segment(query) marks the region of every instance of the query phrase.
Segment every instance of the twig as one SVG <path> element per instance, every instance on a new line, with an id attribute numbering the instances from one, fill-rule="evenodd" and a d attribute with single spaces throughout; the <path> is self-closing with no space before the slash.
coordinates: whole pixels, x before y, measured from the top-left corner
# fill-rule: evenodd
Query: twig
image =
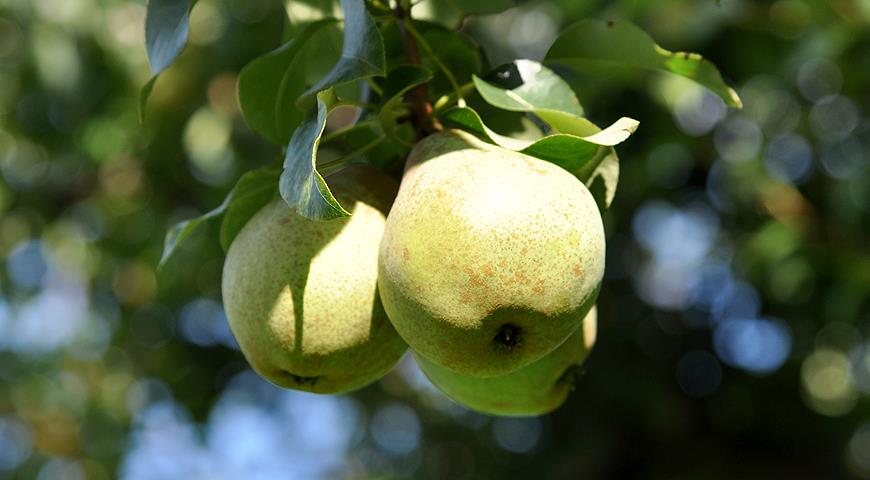
<path id="1" fill-rule="evenodd" d="M 462 90 L 455 77 L 447 66 L 442 61 L 438 55 L 434 51 L 423 35 L 416 29 L 411 21 L 409 21 L 406 26 L 408 30 L 419 44 L 432 59 L 445 76 L 451 85 L 458 100 L 459 106 L 465 106 L 464 96 Z"/>

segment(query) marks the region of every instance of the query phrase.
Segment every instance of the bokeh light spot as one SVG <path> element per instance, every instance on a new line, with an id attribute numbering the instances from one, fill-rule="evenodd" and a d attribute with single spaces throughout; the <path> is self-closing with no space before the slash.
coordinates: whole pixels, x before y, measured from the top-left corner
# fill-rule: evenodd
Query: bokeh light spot
<path id="1" fill-rule="evenodd" d="M 493 423 L 492 428 L 495 439 L 499 446 L 505 450 L 515 453 L 527 453 L 532 451 L 538 444 L 540 440 L 542 432 L 541 420 L 535 417 L 529 418 L 497 418 Z"/>
<path id="2" fill-rule="evenodd" d="M 420 423 L 414 410 L 405 405 L 397 403 L 392 403 L 377 410 L 372 418 L 371 429 L 372 436 L 378 446 L 387 453 L 397 455 L 407 454 L 417 449 L 420 443 L 421 431 Z"/>
<path id="3" fill-rule="evenodd" d="M 773 139 L 766 148 L 764 154 L 764 164 L 767 171 L 772 177 L 786 183 L 799 184 L 806 180 L 811 172 L 812 164 L 812 150 L 810 144 L 802 137 L 796 134 L 785 134 Z"/>
<path id="4" fill-rule="evenodd" d="M 716 353 L 726 364 L 740 368 L 755 374 L 766 375 L 778 370 L 788 357 L 791 350 L 792 335 L 789 328 L 784 322 L 777 320 L 746 318 L 748 319 L 733 318 L 717 324 L 714 333 L 714 344 Z"/>

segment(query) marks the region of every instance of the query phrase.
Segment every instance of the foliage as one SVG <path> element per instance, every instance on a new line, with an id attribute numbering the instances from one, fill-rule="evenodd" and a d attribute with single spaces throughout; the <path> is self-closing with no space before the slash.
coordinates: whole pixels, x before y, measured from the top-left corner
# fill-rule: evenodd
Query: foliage
<path id="1" fill-rule="evenodd" d="M 536 2 L 418 1 L 413 9 L 421 67 L 408 66 L 397 18 L 373 2 L 346 20 L 341 5 L 333 0 L 156 2 L 0 2 L 0 450 L 0 479 L 81 475 L 93 478 L 247 477 L 253 464 L 268 478 L 313 478 L 337 472 L 361 476 L 461 478 L 516 477 L 820 478 L 870 475 L 864 409 L 870 389 L 867 353 L 870 205 L 866 87 L 870 78 L 866 9 L 853 2 Z M 351 162 L 372 163 L 398 176 L 403 157 L 422 129 L 413 119 L 413 91 L 426 80 L 435 118 L 441 125 L 459 126 L 497 144 L 504 137 L 576 172 L 607 206 L 608 267 L 599 304 L 600 339 L 568 404 L 550 417 L 508 420 L 480 416 L 449 403 L 406 362 L 376 385 L 347 397 L 316 397 L 279 391 L 250 375 L 227 328 L 218 297 L 223 250 L 259 205 L 278 195 L 283 171 L 286 198 L 313 217 L 335 216 L 340 208 L 328 202 L 328 171 Z M 305 136 L 305 155 L 288 155 L 292 134 L 318 113 L 315 94 L 327 74 L 341 104 Z M 348 20 L 362 36 L 375 37 L 369 19 L 382 35 L 383 63 L 363 61 L 372 50 L 346 52 L 341 41 Z M 626 142 L 615 140 L 630 130 L 624 116 L 642 125 Z M 706 60 L 662 49 L 699 51 Z M 180 234 L 164 249 L 166 231 Z M 609 124 L 615 137 L 596 136 Z"/>

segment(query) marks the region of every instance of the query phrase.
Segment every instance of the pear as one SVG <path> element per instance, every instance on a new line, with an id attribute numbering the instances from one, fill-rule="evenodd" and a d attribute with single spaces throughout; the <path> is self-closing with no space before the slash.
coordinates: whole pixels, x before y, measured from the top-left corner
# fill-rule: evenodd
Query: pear
<path id="1" fill-rule="evenodd" d="M 541 415 L 554 410 L 564 403 L 573 387 L 574 380 L 594 344 L 597 325 L 596 310 L 594 306 L 585 317 L 580 328 L 555 350 L 542 358 L 522 368 L 502 376 L 486 378 L 476 378 L 456 373 L 428 360 L 420 355 L 415 355 L 418 365 L 434 385 L 458 403 L 483 413 L 506 416 L 526 416 Z"/>
<path id="2" fill-rule="evenodd" d="M 596 299 L 604 271 L 605 239 L 600 213 L 590 192 L 576 177 L 555 164 L 485 143 L 465 131 L 447 130 L 422 139 L 410 152 L 400 190 L 388 217 L 380 249 L 378 281 L 382 302 L 395 328 L 413 350 L 430 361 L 461 374 L 483 377 L 499 376 L 530 364 L 552 351 L 576 330 Z"/>
<path id="3" fill-rule="evenodd" d="M 406 349 L 406 345 L 388 320 L 377 293 L 377 256 L 386 216 L 397 188 L 393 180 L 372 168 L 350 167 L 328 178 L 333 193 L 353 216 L 327 221 L 312 221 L 301 216 L 279 199 L 265 206 L 251 218 L 232 243 L 225 261 L 222 280 L 223 301 L 230 327 L 245 357 L 256 372 L 278 386 L 319 393 L 340 393 L 360 388 L 380 378 L 397 362 Z"/>

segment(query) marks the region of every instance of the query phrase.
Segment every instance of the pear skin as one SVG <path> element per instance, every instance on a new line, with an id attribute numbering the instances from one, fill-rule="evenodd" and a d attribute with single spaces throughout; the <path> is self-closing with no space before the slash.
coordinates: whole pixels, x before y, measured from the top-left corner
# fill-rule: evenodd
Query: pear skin
<path id="1" fill-rule="evenodd" d="M 595 342 L 597 318 L 595 306 L 585 317 L 580 328 L 555 350 L 542 358 L 520 369 L 502 376 L 486 378 L 471 377 L 454 372 L 430 361 L 419 355 L 415 355 L 418 365 L 435 386 L 458 403 L 471 409 L 488 414 L 506 416 L 533 416 L 549 413 L 563 404 L 573 388 L 575 378 Z"/>
<path id="2" fill-rule="evenodd" d="M 422 139 L 410 153 L 400 190 L 388 217 L 380 249 L 378 284 L 384 307 L 395 328 L 413 350 L 430 361 L 461 374 L 482 377 L 499 376 L 532 363 L 554 350 L 576 330 L 595 301 L 604 272 L 605 238 L 600 214 L 592 195 L 579 179 L 557 165 L 482 142 L 467 132 L 448 130 Z"/>
<path id="3" fill-rule="evenodd" d="M 255 371 L 278 386 L 318 393 L 340 393 L 360 388 L 380 378 L 397 362 L 407 347 L 388 320 L 377 293 L 377 256 L 386 217 L 397 188 L 393 180 L 373 168 L 350 167 L 328 178 L 333 193 L 353 216 L 327 221 L 312 221 L 301 216 L 279 199 L 262 208 L 243 228 L 230 246 L 223 269 L 222 288 L 224 304 L 231 329 L 244 355 Z"/>

